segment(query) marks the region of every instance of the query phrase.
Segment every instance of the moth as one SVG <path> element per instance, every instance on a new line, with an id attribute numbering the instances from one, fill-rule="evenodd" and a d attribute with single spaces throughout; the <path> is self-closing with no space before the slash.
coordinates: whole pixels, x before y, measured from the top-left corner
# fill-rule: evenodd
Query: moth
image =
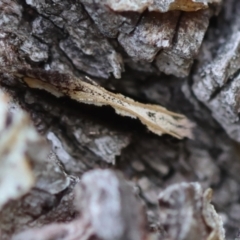
<path id="1" fill-rule="evenodd" d="M 11 72 L 17 77 L 21 79 L 28 87 L 47 91 L 57 97 L 67 96 L 74 100 L 82 103 L 91 104 L 99 106 L 108 105 L 115 109 L 116 113 L 133 118 L 138 119 L 144 124 L 146 125 L 149 130 L 158 135 L 167 134 L 171 135 L 179 139 L 186 137 L 193 138 L 192 129 L 195 125 L 183 115 L 172 112 L 158 105 L 139 103 L 128 97 L 110 92 L 91 80 L 87 82 L 80 78 L 78 78 L 69 74 L 64 74 L 54 71 L 48 71 L 37 69 L 18 69 Z"/>

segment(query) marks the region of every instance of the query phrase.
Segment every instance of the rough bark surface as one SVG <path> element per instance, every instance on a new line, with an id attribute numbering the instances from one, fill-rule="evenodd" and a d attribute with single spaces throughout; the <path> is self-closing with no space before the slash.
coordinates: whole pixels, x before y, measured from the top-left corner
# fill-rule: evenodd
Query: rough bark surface
<path id="1" fill-rule="evenodd" d="M 52 1 L 32 0 L 0 0 L 0 188 L 0 240 L 42 239 L 135 240 L 143 239 L 154 240 L 217 240 L 237 238 L 240 225 L 240 153 L 239 149 L 240 135 L 239 111 L 240 101 L 240 43 L 240 5 L 238 0 L 218 1 L 140 1 L 56 0 Z M 25 69 L 53 70 L 81 77 L 87 75 L 109 90 L 122 93 L 141 102 L 159 104 L 173 111 L 184 114 L 195 123 L 194 139 L 177 140 L 169 136 L 160 137 L 149 132 L 136 120 L 118 116 L 110 107 L 98 107 L 78 103 L 66 97 L 58 98 L 42 90 L 35 90 L 28 87 L 16 76 L 11 75 L 11 69 L 15 66 Z M 190 4 L 188 9 L 176 7 L 185 3 Z M 155 5 L 164 10 L 156 11 Z M 192 7 L 197 2 L 197 9 Z"/>

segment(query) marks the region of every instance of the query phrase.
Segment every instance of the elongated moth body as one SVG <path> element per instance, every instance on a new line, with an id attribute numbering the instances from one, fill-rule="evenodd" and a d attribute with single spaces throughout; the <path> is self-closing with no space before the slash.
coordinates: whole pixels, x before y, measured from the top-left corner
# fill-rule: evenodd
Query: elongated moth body
<path id="1" fill-rule="evenodd" d="M 192 138 L 192 129 L 195 125 L 183 115 L 172 112 L 158 105 L 140 103 L 122 95 L 113 93 L 105 89 L 91 81 L 87 82 L 71 75 L 59 73 L 54 71 L 48 71 L 32 69 L 25 69 L 19 70 L 19 69 L 13 72 L 14 75 L 21 78 L 21 80 L 31 88 L 42 89 L 49 92 L 57 97 L 67 96 L 76 101 L 88 104 L 91 104 L 99 106 L 108 105 L 114 108 L 116 112 L 121 115 L 139 119 L 142 123 L 146 125 L 149 130 L 158 135 L 169 134 L 177 138 L 181 139 L 185 137 Z"/>

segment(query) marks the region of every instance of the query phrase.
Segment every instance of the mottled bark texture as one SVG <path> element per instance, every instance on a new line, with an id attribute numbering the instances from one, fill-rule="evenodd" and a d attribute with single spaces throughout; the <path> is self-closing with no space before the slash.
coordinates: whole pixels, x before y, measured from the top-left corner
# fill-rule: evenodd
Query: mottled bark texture
<path id="1" fill-rule="evenodd" d="M 134 1 L 66 0 L 43 1 L 39 0 L 0 0 L 0 215 L 0 240 L 24 239 L 132 240 L 217 240 L 237 238 L 240 225 L 240 153 L 239 149 L 240 135 L 239 107 L 240 103 L 240 5 L 238 0 L 213 1 L 175 0 Z M 42 90 L 35 90 L 28 87 L 9 71 L 15 66 L 25 69 L 53 70 L 81 77 L 85 75 L 92 77 L 102 86 L 111 91 L 118 92 L 142 102 L 160 104 L 172 111 L 184 114 L 195 123 L 194 140 L 177 140 L 169 136 L 160 137 L 148 132 L 138 121 L 118 116 L 110 107 L 96 107 L 75 102 L 65 97 L 57 98 Z"/>

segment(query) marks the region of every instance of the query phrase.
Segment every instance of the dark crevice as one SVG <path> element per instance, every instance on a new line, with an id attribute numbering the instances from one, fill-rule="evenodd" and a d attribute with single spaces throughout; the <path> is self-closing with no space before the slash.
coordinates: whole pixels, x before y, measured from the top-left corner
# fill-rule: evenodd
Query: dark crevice
<path id="1" fill-rule="evenodd" d="M 240 73 L 240 67 L 239 70 L 238 70 L 230 77 L 228 79 L 224 85 L 220 87 L 217 88 L 211 95 L 208 101 L 210 102 L 223 91 L 223 90 L 228 88 L 228 86 L 230 86 L 235 79 Z"/>

